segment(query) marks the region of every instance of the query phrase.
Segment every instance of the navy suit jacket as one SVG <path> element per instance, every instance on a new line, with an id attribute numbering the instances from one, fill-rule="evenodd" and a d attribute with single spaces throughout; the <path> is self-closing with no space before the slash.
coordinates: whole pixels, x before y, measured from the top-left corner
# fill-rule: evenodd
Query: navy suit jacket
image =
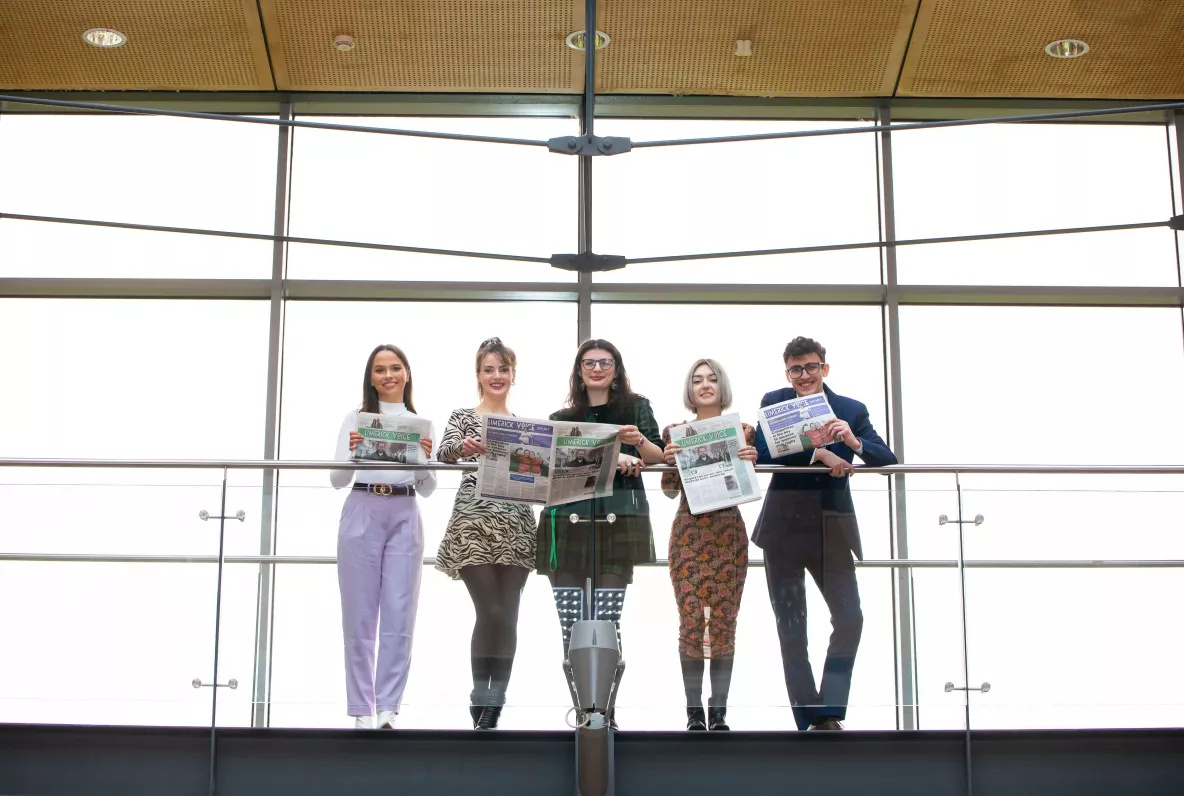
<path id="1" fill-rule="evenodd" d="M 832 520 L 839 523 L 852 552 L 861 560 L 863 556 L 848 477 L 832 477 L 827 469 L 819 465 L 817 473 L 779 473 L 774 475 L 751 539 L 758 547 L 767 548 L 794 531 L 821 527 Z M 867 408 L 862 402 L 834 393 L 825 383 L 823 388 L 834 414 L 848 423 L 856 437 L 862 442 L 861 460 L 872 467 L 898 464 L 897 458 L 871 425 Z M 758 427 L 756 442 L 759 463 L 792 466 L 809 466 L 814 450 L 777 458 L 772 458 L 762 430 Z M 762 399 L 761 408 L 798 397 L 792 388 L 787 387 L 767 393 Z M 853 462 L 856 454 L 847 444 L 837 441 L 826 448 L 847 462 Z"/>

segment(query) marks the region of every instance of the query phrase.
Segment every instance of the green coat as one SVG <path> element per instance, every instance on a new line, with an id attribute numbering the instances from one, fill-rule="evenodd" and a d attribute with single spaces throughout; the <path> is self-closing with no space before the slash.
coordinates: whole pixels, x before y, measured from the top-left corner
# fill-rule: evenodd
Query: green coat
<path id="1" fill-rule="evenodd" d="M 642 477 L 625 477 L 618 472 L 613 480 L 613 494 L 606 498 L 578 501 L 543 510 L 539 521 L 536 566 L 541 574 L 557 571 L 587 572 L 591 541 L 588 534 L 593 524 L 585 521 L 596 515 L 595 556 L 599 572 L 610 572 L 631 578 L 633 564 L 654 562 L 656 558 L 649 518 L 649 508 Z M 635 401 L 633 419 L 616 425 L 634 424 L 649 441 L 662 448 L 660 430 L 647 399 L 639 397 Z M 610 422 L 601 408 L 595 407 L 585 415 L 582 422 L 595 423 Z M 640 458 L 636 446 L 621 444 L 621 453 Z M 572 526 L 568 518 L 573 513 L 578 514 L 581 523 Z M 551 420 L 569 419 L 556 412 L 549 416 Z M 605 521 L 608 514 L 616 515 L 616 521 L 610 524 Z"/>

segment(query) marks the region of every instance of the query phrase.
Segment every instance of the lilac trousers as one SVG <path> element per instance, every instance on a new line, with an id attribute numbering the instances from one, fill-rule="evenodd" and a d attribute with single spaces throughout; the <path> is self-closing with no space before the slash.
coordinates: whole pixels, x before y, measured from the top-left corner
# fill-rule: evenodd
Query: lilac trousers
<path id="1" fill-rule="evenodd" d="M 423 563 L 424 543 L 420 513 L 414 496 L 381 496 L 355 490 L 346 497 L 339 524 L 337 567 L 341 599 L 348 711 L 349 716 L 367 716 L 383 710 L 399 711 L 408 676 Z"/>

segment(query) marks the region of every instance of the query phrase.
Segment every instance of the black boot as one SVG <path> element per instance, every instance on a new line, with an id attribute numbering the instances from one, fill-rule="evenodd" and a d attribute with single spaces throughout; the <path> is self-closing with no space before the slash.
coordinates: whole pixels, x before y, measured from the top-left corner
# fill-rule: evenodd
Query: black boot
<path id="1" fill-rule="evenodd" d="M 489 693 L 488 687 L 485 688 L 475 687 L 470 695 L 470 713 L 474 729 L 478 729 L 478 724 L 484 708 L 490 704 Z"/>
<path id="2" fill-rule="evenodd" d="M 703 731 L 707 729 L 703 707 L 687 707 L 687 731 Z"/>
<path id="3" fill-rule="evenodd" d="M 496 706 L 490 705 L 481 709 L 480 715 L 475 725 L 475 729 L 480 730 L 493 730 L 497 728 L 502 710 L 502 706 Z"/>
<path id="4" fill-rule="evenodd" d="M 730 729 L 726 722 L 726 707 L 710 707 L 708 710 L 708 729 L 712 731 L 729 731 Z"/>

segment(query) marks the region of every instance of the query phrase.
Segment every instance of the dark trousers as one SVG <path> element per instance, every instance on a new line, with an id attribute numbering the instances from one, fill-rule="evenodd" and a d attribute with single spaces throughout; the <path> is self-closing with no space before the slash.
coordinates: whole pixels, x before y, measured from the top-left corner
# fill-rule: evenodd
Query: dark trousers
<path id="1" fill-rule="evenodd" d="M 789 532 L 765 548 L 764 557 L 769 592 L 779 637 L 786 685 L 797 727 L 801 731 L 828 718 L 844 719 L 851 686 L 852 673 L 863 626 L 863 621 L 852 553 L 836 517 L 825 517 L 822 528 L 812 532 Z M 831 613 L 832 633 L 823 670 L 821 688 L 817 688 L 807 652 L 807 614 L 805 574 L 808 570 L 823 596 Z"/>

